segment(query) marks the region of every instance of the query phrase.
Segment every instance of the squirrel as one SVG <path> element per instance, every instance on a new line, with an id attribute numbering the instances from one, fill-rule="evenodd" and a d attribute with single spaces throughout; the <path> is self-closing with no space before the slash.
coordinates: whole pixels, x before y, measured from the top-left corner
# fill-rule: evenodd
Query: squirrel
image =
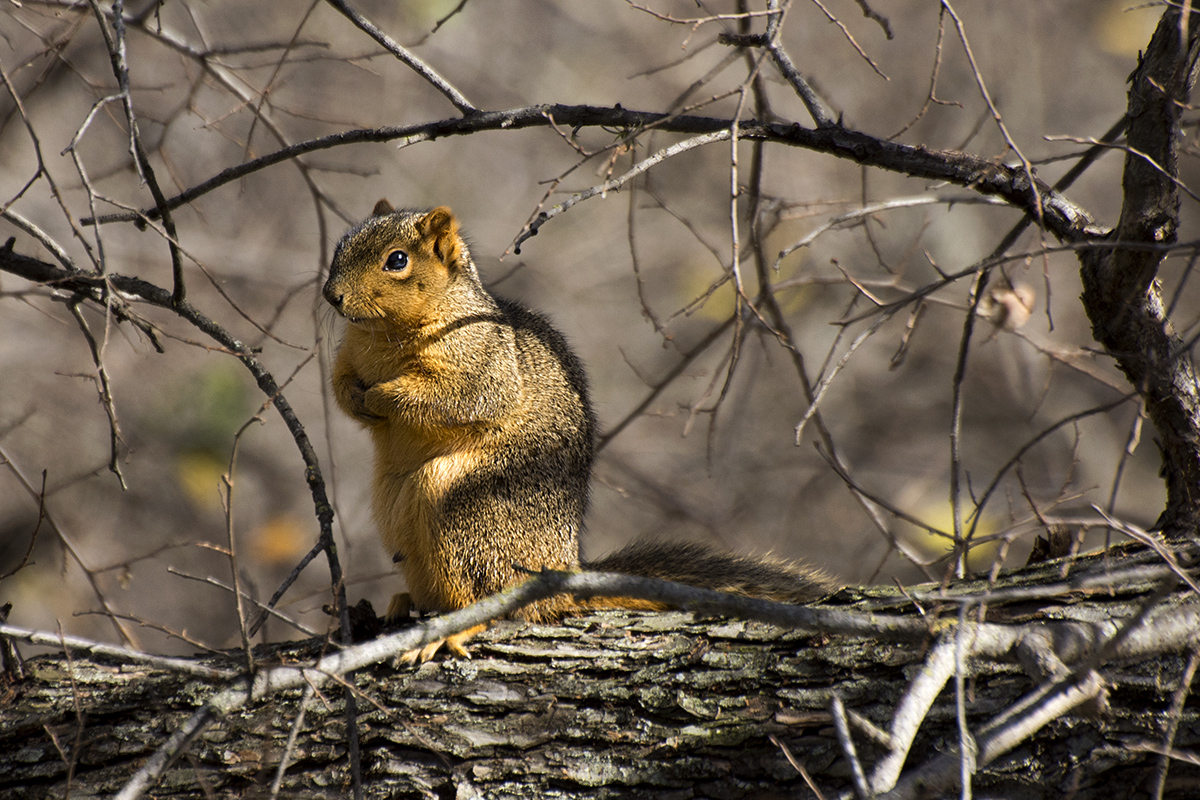
<path id="1" fill-rule="evenodd" d="M 583 562 L 579 551 L 589 494 L 597 420 L 590 404 L 585 371 L 562 335 L 542 316 L 485 290 L 453 212 L 444 206 L 428 211 L 398 210 L 382 199 L 369 218 L 347 232 L 337 244 L 322 295 L 348 323 L 333 369 L 332 384 L 337 405 L 368 430 L 374 442 L 373 515 L 383 544 L 407 581 L 408 593 L 393 596 L 387 617 L 405 616 L 412 606 L 424 611 L 454 611 L 525 579 L 527 571 L 587 569 L 658 578 L 787 602 L 813 601 L 839 588 L 819 570 L 778 560 L 737 556 L 694 545 L 639 541 L 599 561 Z M 535 602 L 513 615 L 536 623 L 599 608 L 664 610 L 664 604 L 630 598 L 579 599 L 562 595 Z M 470 657 L 463 643 L 486 626 L 479 626 L 406 655 L 406 661 L 429 660 L 443 644 L 456 656 Z"/>

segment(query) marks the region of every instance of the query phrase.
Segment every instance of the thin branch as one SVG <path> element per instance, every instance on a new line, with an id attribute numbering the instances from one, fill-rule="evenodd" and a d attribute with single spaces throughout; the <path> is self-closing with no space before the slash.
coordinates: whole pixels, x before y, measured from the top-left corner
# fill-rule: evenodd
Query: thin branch
<path id="1" fill-rule="evenodd" d="M 232 671 L 205 666 L 193 658 L 173 658 L 146 653 L 136 649 L 108 644 L 84 638 L 57 633 L 47 633 L 5 624 L 0 626 L 0 635 L 35 645 L 62 648 L 133 664 L 143 664 L 170 671 L 193 675 L 208 680 L 230 680 L 236 676 Z"/>
<path id="2" fill-rule="evenodd" d="M 248 601 L 263 611 L 264 615 L 277 619 L 305 636 L 314 637 L 320 637 L 322 633 L 302 624 L 280 612 L 275 608 L 268 605 L 243 592 L 242 593 L 243 600 Z M 168 567 L 167 572 L 182 578 L 208 584 L 230 593 L 235 592 L 233 587 L 211 576 L 203 577 L 186 573 L 172 567 Z M 248 635 L 253 636 L 258 630 L 254 629 Z M 316 554 L 321 553 L 318 548 Z"/>
<path id="3" fill-rule="evenodd" d="M 852 341 L 837 363 L 821 379 L 814 390 L 810 391 L 811 399 L 803 416 L 794 429 L 794 441 L 798 445 L 802 442 L 805 426 L 818 412 L 819 406 L 830 386 L 858 349 L 884 325 L 901 307 L 895 306 L 881 312 L 875 321 Z"/>
<path id="4" fill-rule="evenodd" d="M 993 727 L 989 725 L 990 731 L 977 737 L 978 755 L 975 760 L 975 768 L 986 765 L 1027 739 L 1046 725 L 1099 695 L 1103 690 L 1104 682 L 1096 671 L 1077 677 L 1073 675 L 1035 693 L 1036 703 L 1031 703 L 1028 711 Z M 922 767 L 914 769 L 899 782 L 894 790 L 878 795 L 879 800 L 906 800 L 940 795 L 956 786 L 961 786 L 960 757 L 959 753 L 949 753 L 934 758 Z M 1002 714 L 994 723 L 1004 718 Z"/>
<path id="5" fill-rule="evenodd" d="M 432 29 L 416 43 L 418 45 L 423 44 L 451 19 L 462 11 L 470 0 L 459 0 L 458 5 L 444 16 L 437 20 Z"/>
<path id="6" fill-rule="evenodd" d="M 1031 164 L 1013 139 L 992 99 L 973 53 L 962 22 L 948 0 L 941 0 L 941 6 L 949 13 L 955 24 L 962 45 L 981 95 L 1006 144 L 1017 156 L 1030 185 L 1036 187 L 1036 182 Z M 1042 214 L 1040 196 L 1034 188 L 1034 217 L 1041 227 L 1042 221 Z"/>
<path id="7" fill-rule="evenodd" d="M 783 259 L 797 250 L 808 246 L 823 234 L 839 226 L 869 218 L 886 211 L 938 204 L 947 206 L 979 204 L 999 205 L 1004 203 L 1000 198 L 958 193 L 939 192 L 937 193 L 894 198 L 856 208 L 830 218 L 779 252 L 773 265 L 774 269 L 778 270 Z"/>
<path id="8" fill-rule="evenodd" d="M 122 489 L 128 488 L 120 466 L 120 446 L 124 443 L 112 393 L 111 382 L 101 354 L 101 348 L 92 333 L 80 309 L 81 297 L 77 295 L 68 304 L 69 308 L 88 344 L 96 371 L 96 381 L 101 403 L 108 417 L 110 433 L 110 456 L 108 468 L 117 478 Z"/>
<path id="9" fill-rule="evenodd" d="M 924 102 L 914 117 L 895 133 L 888 137 L 889 140 L 897 139 L 911 128 L 924 117 L 932 105 L 961 106 L 960 103 L 942 100 L 936 97 L 936 88 L 941 68 L 945 30 L 945 9 L 943 6 L 939 11 L 937 40 L 934 48 L 935 54 L 934 63 L 931 71 L 929 88 Z M 888 39 L 892 38 L 890 30 L 888 30 Z"/>
<path id="10" fill-rule="evenodd" d="M 106 23 L 106 17 L 97 0 L 89 0 L 104 38 L 110 58 L 113 73 L 117 81 L 129 131 L 131 154 L 138 171 L 154 199 L 155 207 L 159 210 L 167 236 L 174 282 L 172 300 L 175 305 L 183 304 L 186 295 L 181 256 L 174 221 L 142 144 L 135 110 L 133 104 L 126 53 L 125 30 L 123 11 L 124 0 L 115 0 L 112 7 L 112 31 Z"/>
<path id="11" fill-rule="evenodd" d="M 38 505 L 43 518 L 47 523 L 71 558 L 83 572 L 94 595 L 117 632 L 118 636 L 131 647 L 137 647 L 137 639 L 121 622 L 118 616 L 113 610 L 96 577 L 95 571 L 89 567 L 75 543 L 59 526 L 54 517 L 44 505 L 44 487 L 39 491 L 27 478 L 13 459 L 0 446 L 0 460 L 16 478 L 26 492 Z"/>
<path id="12" fill-rule="evenodd" d="M 298 734 L 302 728 L 305 720 L 308 707 L 316 693 L 316 688 L 311 682 L 306 688 L 300 701 L 298 710 L 291 724 L 283 752 L 280 757 L 278 766 L 270 788 L 269 797 L 273 800 L 278 797 L 286 770 L 292 759 Z"/>
<path id="13" fill-rule="evenodd" d="M 242 437 L 253 423 L 264 424 L 263 419 L 259 416 L 269 404 L 269 400 L 235 432 L 231 449 L 227 471 L 221 476 L 222 490 L 221 500 L 224 507 L 227 549 L 225 554 L 228 560 L 233 591 L 235 610 L 245 663 L 246 671 L 251 674 L 256 667 L 247 626 L 247 615 L 243 600 L 234 519 L 234 491 L 236 483 L 236 468 L 239 449 Z"/>
<path id="14" fill-rule="evenodd" d="M 378 43 L 382 47 L 415 72 L 440 92 L 465 116 L 476 114 L 478 110 L 460 91 L 422 60 L 396 42 L 364 16 L 350 7 L 344 0 L 325 0 Z"/>
<path id="15" fill-rule="evenodd" d="M 1156 172 L 1193 200 L 1200 203 L 1200 195 L 1193 191 L 1181 180 L 1169 171 L 1148 154 L 1129 145 L 1113 143 L 1091 137 L 1052 136 L 1048 135 L 1043 137 L 1047 141 L 1068 141 L 1080 144 L 1088 144 L 1099 150 L 1109 149 L 1124 152 L 1127 156 L 1144 161 L 1151 169 Z M 1124 117 L 1122 127 L 1124 130 Z"/>
<path id="16" fill-rule="evenodd" d="M 802 101 L 818 128 L 827 128 L 837 126 L 837 121 L 820 98 L 801 74 L 780 42 L 783 20 L 791 1 L 781 10 L 778 0 L 768 0 L 769 13 L 766 34 L 766 47 L 778 69 Z"/>
<path id="17" fill-rule="evenodd" d="M 1168 755 L 1174 746 L 1175 738 L 1187 698 L 1191 690 L 1191 685 L 1200 662 L 1200 649 L 1193 649 L 1186 664 L 1181 672 L 1178 686 L 1173 696 L 1167 718 L 1167 725 L 1163 735 L 1162 749 L 1155 775 L 1154 785 L 1151 796 L 1156 800 L 1163 800 L 1166 785 L 1167 775 L 1171 759 Z"/>
<path id="18" fill-rule="evenodd" d="M 620 176 L 606 181 L 601 184 L 573 194 L 567 199 L 546 211 L 540 212 L 537 216 L 516 239 L 512 247 L 514 253 L 519 254 L 522 243 L 536 235 L 543 224 L 581 202 L 596 196 L 604 196 L 607 192 L 617 190 L 629 181 L 665 160 L 692 149 L 716 142 L 731 139 L 737 125 L 733 124 L 730 129 L 700 135 L 663 149 L 637 163 L 629 170 Z"/>
<path id="19" fill-rule="evenodd" d="M 677 364 L 668 371 L 666 375 L 655 384 L 645 398 L 619 421 L 597 438 L 596 451 L 598 452 L 606 446 L 631 423 L 642 415 L 652 402 L 701 355 L 716 342 L 720 340 L 733 324 L 733 318 L 730 317 L 712 330 L 690 350 L 686 352 Z"/>
<path id="20" fill-rule="evenodd" d="M 844 37 L 858 54 L 871 68 L 875 73 L 885 80 L 890 80 L 874 60 L 869 57 L 865 51 L 858 43 L 845 25 L 818 0 L 809 0 L 817 6 L 830 22 L 837 26 Z M 890 33 L 885 27 L 885 32 Z"/>
<path id="21" fill-rule="evenodd" d="M 834 721 L 837 738 L 842 750 L 843 757 L 849 762 L 856 797 L 865 800 L 871 797 L 871 792 L 850 732 L 847 711 L 838 693 L 835 691 L 831 693 L 830 704 L 831 713 Z"/>
<path id="22" fill-rule="evenodd" d="M 892 713 L 892 723 L 889 734 L 894 747 L 876 763 L 869 780 L 870 789 L 876 793 L 888 790 L 895 785 L 920 727 L 933 703 L 955 672 L 955 641 L 943 639 L 930 650 L 923 663 L 922 668 L 913 678 L 896 708 Z"/>
<path id="23" fill-rule="evenodd" d="M 1024 443 L 997 471 L 991 482 L 974 504 L 974 509 L 968 518 L 971 522 L 970 530 L 964 535 L 967 540 L 972 539 L 982 516 L 985 507 L 999 486 L 1004 475 L 1019 463 L 1026 453 L 1050 435 L 1066 426 L 1091 416 L 1108 413 L 1134 398 L 1136 394 L 1130 393 L 1109 403 L 1098 406 L 1068 415 L 1047 427 Z"/>

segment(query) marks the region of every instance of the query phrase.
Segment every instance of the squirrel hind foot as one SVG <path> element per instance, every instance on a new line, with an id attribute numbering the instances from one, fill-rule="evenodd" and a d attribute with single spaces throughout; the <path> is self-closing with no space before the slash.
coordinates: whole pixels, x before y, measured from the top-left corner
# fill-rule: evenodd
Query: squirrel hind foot
<path id="1" fill-rule="evenodd" d="M 464 644 L 467 640 L 486 629 L 486 625 L 481 625 L 442 639 L 438 639 L 423 646 L 403 653 L 397 659 L 397 664 L 410 665 L 418 665 L 429 661 L 444 648 L 449 657 L 471 659 L 471 654 Z M 388 623 L 409 617 L 414 606 L 411 594 L 404 592 L 393 595 L 384 618 Z"/>
<path id="2" fill-rule="evenodd" d="M 430 660 L 444 647 L 448 657 L 456 658 L 471 659 L 470 651 L 465 645 L 466 641 L 487 629 L 487 624 L 481 624 L 445 638 L 436 640 L 416 649 L 408 651 L 400 655 L 397 660 L 398 664 L 409 665 L 418 665 L 423 664 Z"/>

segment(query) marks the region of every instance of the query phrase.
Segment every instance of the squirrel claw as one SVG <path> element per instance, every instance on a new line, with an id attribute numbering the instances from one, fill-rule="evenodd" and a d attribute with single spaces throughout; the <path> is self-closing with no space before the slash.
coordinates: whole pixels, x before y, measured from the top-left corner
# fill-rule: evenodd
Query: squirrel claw
<path id="1" fill-rule="evenodd" d="M 486 629 L 487 625 L 479 625 L 445 638 L 433 641 L 423 647 L 405 652 L 398 657 L 397 663 L 407 665 L 416 665 L 423 664 L 433 658 L 444 645 L 447 656 L 456 658 L 471 659 L 471 655 L 464 642 Z"/>

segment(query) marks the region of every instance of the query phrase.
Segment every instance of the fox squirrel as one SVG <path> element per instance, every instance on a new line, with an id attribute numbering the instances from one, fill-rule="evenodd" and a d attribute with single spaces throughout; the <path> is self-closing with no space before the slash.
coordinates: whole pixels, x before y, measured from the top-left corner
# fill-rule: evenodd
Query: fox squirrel
<path id="1" fill-rule="evenodd" d="M 374 442 L 373 513 L 384 545 L 406 579 L 409 592 L 393 597 L 387 616 L 406 614 L 410 606 L 429 611 L 456 610 L 524 579 L 523 569 L 589 569 L 676 580 L 684 583 L 791 602 L 811 601 L 838 588 L 817 570 L 778 561 L 734 556 L 699 546 L 638 542 L 598 562 L 581 562 L 579 541 L 588 500 L 596 424 L 583 368 L 560 333 L 545 319 L 515 303 L 489 294 L 482 284 L 454 215 L 446 206 L 427 211 L 396 210 L 382 199 L 369 218 L 346 233 L 336 247 L 323 297 L 349 322 L 331 377 L 337 405 L 368 429 Z M 515 616 L 532 621 L 549 621 L 587 608 L 664 609 L 662 604 L 627 598 L 581 600 L 563 595 L 525 606 Z M 445 640 L 456 655 L 468 655 L 462 643 L 482 627 Z M 425 661 L 443 644 L 438 641 L 408 659 Z"/>

